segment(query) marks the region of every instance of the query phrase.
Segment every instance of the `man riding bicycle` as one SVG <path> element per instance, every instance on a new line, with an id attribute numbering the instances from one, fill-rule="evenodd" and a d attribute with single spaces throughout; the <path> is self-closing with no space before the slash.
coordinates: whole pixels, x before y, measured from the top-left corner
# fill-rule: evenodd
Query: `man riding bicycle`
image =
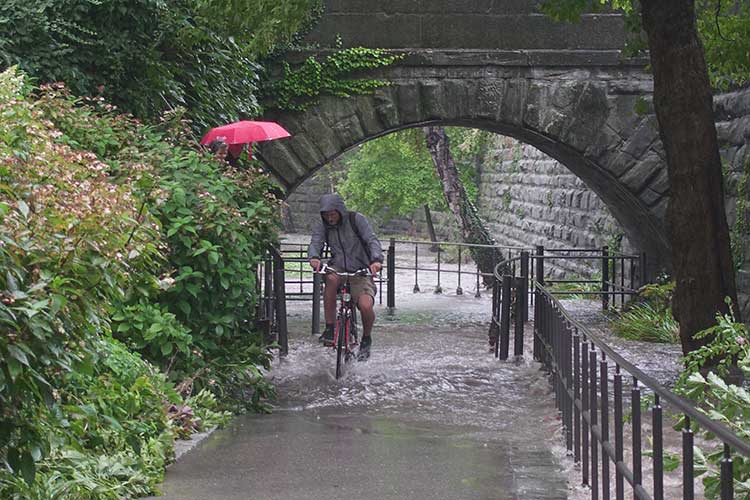
<path id="1" fill-rule="evenodd" d="M 329 194 L 321 197 L 320 204 L 321 221 L 314 226 L 308 252 L 309 263 L 316 272 L 320 270 L 323 247 L 327 242 L 331 255 L 327 265 L 341 272 L 353 272 L 367 267 L 374 276 L 381 270 L 383 259 L 382 247 L 366 217 L 356 212 L 349 213 L 346 209 L 342 197 L 337 194 Z M 373 278 L 369 276 L 356 276 L 350 278 L 352 300 L 360 311 L 362 321 L 363 333 L 359 348 L 358 359 L 366 359 L 370 353 L 372 328 L 375 320 L 374 306 L 376 290 Z M 336 315 L 336 293 L 340 278 L 334 273 L 327 273 L 325 277 L 324 312 L 326 327 L 319 340 L 330 345 L 333 341 Z"/>

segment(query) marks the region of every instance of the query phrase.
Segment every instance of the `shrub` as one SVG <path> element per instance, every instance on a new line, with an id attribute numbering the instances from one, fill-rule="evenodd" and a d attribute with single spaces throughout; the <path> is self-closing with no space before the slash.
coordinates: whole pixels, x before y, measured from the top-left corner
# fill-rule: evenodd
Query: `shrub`
<path id="1" fill-rule="evenodd" d="M 0 69 L 16 64 L 42 83 L 65 81 L 77 95 L 102 95 L 140 118 L 156 120 L 163 111 L 183 106 L 189 109 L 197 129 L 259 114 L 260 109 L 256 96 L 261 68 L 255 60 L 270 51 L 277 42 L 287 41 L 308 20 L 318 0 L 231 2 L 208 0 L 134 0 L 127 2 L 108 0 L 4 0 L 0 8 Z"/>
<path id="2" fill-rule="evenodd" d="M 265 347 L 244 352 L 251 357 L 222 365 L 215 363 L 215 359 L 232 359 L 249 344 L 258 347 L 262 340 L 250 332 L 255 308 L 255 269 L 268 243 L 277 240 L 279 202 L 272 193 L 274 187 L 269 178 L 254 164 L 233 168 L 193 149 L 188 125 L 179 111 L 167 117 L 157 126 L 145 126 L 99 100 L 74 99 L 63 88 L 53 88 L 40 96 L 40 105 L 62 133 L 57 141 L 83 149 L 95 151 L 115 182 L 130 184 L 138 198 L 136 218 L 159 229 L 160 255 L 138 255 L 138 262 L 145 271 L 133 277 L 114 306 L 115 335 L 169 373 L 174 382 L 189 378 L 189 388 L 198 390 L 208 386 L 220 396 L 241 396 L 240 387 L 217 387 L 217 379 L 227 383 L 259 383 L 261 378 L 242 373 L 230 374 L 227 370 L 252 371 L 257 366 L 268 366 L 270 355 Z M 132 178 L 132 172 L 147 168 L 149 178 Z M 241 398 L 230 403 L 234 409 L 247 403 Z M 263 389 L 257 394 L 269 394 L 271 390 Z"/>
<path id="3" fill-rule="evenodd" d="M 93 355 L 92 341 L 107 331 L 109 319 L 107 304 L 119 298 L 133 268 L 129 255 L 148 255 L 156 251 L 151 242 L 156 238 L 155 228 L 138 223 L 134 208 L 137 204 L 129 187 L 111 183 L 104 164 L 91 153 L 76 151 L 55 141 L 59 133 L 44 116 L 41 108 L 22 97 L 23 79 L 12 70 L 0 74 L 0 186 L 0 269 L 0 316 L 4 333 L 0 338 L 0 449 L 14 471 L 22 470 L 27 481 L 34 477 L 34 463 L 51 451 L 51 441 L 40 422 L 47 416 L 47 407 L 59 402 L 56 392 L 64 373 L 91 371 Z M 144 168 L 131 173 L 134 179 L 144 174 Z"/>
<path id="4" fill-rule="evenodd" d="M 709 343 L 690 353 L 685 358 L 685 370 L 681 375 L 676 387 L 678 391 L 696 403 L 699 409 L 712 419 L 724 424 L 741 438 L 746 440 L 750 439 L 750 393 L 745 387 L 729 383 L 724 380 L 736 364 L 746 378 L 750 376 L 750 335 L 745 325 L 737 322 L 731 315 L 716 315 L 717 324 L 713 327 L 698 333 L 696 338 L 712 338 Z M 720 497 L 720 465 L 723 458 L 723 445 L 717 444 L 708 454 L 696 447 L 696 475 L 705 475 L 703 481 L 707 498 L 713 499 Z M 733 459 L 734 465 L 734 491 L 738 498 L 747 498 L 750 494 L 750 458 L 736 455 Z M 708 440 L 713 437 L 711 433 L 704 431 L 705 436 Z M 677 424 L 678 429 L 684 426 L 684 419 Z"/>
<path id="5" fill-rule="evenodd" d="M 623 312 L 616 318 L 612 322 L 613 331 L 618 335 L 626 339 L 652 342 L 673 343 L 679 341 L 679 325 L 672 315 L 671 308 L 671 298 L 674 290 L 675 282 L 671 281 L 664 284 L 648 284 L 641 288 L 638 295 L 626 305 Z"/>
<path id="6" fill-rule="evenodd" d="M 35 99 L 30 98 L 23 77 L 11 70 L 0 74 L 0 329 L 0 498 L 19 499 L 75 498 L 125 498 L 152 493 L 170 456 L 175 433 L 184 434 L 189 408 L 190 430 L 200 428 L 200 422 L 223 423 L 228 416 L 223 406 L 262 408 L 272 389 L 261 373 L 271 358 L 267 348 L 248 326 L 252 324 L 254 271 L 265 240 L 273 240 L 275 198 L 268 193 L 269 183 L 257 169 L 233 170 L 186 146 L 184 129 L 167 138 L 166 130 L 179 116 L 160 127 L 147 127 L 98 100 L 83 101 L 70 97 L 62 85 L 42 89 Z M 198 394 L 186 402 L 165 375 L 143 357 L 169 372 L 171 380 L 186 379 L 179 387 Z M 165 410 L 175 405 L 181 418 Z M 188 301 L 189 315 L 179 301 Z"/>

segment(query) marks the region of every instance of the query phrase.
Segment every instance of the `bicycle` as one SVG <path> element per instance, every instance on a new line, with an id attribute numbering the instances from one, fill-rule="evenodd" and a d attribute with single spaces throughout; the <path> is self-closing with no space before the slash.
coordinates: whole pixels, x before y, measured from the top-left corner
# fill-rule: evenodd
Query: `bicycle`
<path id="1" fill-rule="evenodd" d="M 355 305 L 352 300 L 349 278 L 356 276 L 372 276 L 370 270 L 365 268 L 352 272 L 340 272 L 331 267 L 326 262 L 316 273 L 324 275 L 331 272 L 347 279 L 339 282 L 337 289 L 337 298 L 338 306 L 334 331 L 333 346 L 336 350 L 336 380 L 342 376 L 344 365 L 355 357 L 354 348 L 357 344 L 357 330 Z"/>

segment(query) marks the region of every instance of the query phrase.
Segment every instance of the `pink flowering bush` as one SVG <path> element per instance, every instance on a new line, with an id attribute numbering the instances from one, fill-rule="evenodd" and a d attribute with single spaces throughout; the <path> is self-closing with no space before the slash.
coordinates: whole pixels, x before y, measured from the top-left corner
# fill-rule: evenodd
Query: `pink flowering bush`
<path id="1" fill-rule="evenodd" d="M 0 465 L 0 498 L 124 498 L 152 493 L 170 458 L 175 431 L 184 434 L 186 414 L 166 410 L 188 406 L 200 419 L 189 428 L 225 421 L 225 407 L 259 407 L 272 391 L 260 371 L 271 359 L 267 348 L 250 328 L 254 306 L 255 267 L 267 242 L 275 240 L 275 198 L 268 194 L 268 180 L 255 169 L 233 170 L 192 148 L 186 130 L 168 131 L 177 120 L 167 120 L 159 127 L 144 125 L 98 100 L 80 101 L 68 95 L 62 83 L 42 88 L 32 95 L 22 76 L 12 69 L 0 74 Z M 196 400 L 184 400 L 190 394 L 203 394 Z M 211 403 L 211 412 L 200 405 Z"/>

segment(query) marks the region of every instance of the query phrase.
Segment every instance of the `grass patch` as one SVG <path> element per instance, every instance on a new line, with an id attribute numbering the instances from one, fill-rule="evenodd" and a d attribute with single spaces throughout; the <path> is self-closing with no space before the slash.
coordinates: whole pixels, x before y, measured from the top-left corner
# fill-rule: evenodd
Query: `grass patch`
<path id="1" fill-rule="evenodd" d="M 671 281 L 663 284 L 652 284 L 646 285 L 639 290 L 638 294 L 631 302 L 626 305 L 625 309 L 617 318 L 612 321 L 611 325 L 616 335 L 631 340 L 665 343 L 675 343 L 679 341 L 679 326 L 672 314 L 671 301 L 675 283 Z"/>
<path id="2" fill-rule="evenodd" d="M 578 292 L 601 292 L 601 284 L 598 282 L 594 283 L 586 282 L 572 283 L 551 283 L 546 287 L 549 291 L 554 293 L 555 297 L 559 300 L 565 299 L 582 300 L 595 300 L 601 297 L 598 295 L 575 293 Z M 584 278 L 579 276 L 575 276 L 569 279 L 579 279 L 589 281 L 597 278 L 596 276 L 589 278 Z M 561 292 L 572 292 L 570 293 L 559 293 Z"/>
<path id="3" fill-rule="evenodd" d="M 663 343 L 676 343 L 679 339 L 679 326 L 676 320 L 672 317 L 671 309 L 663 310 L 647 302 L 635 305 L 612 322 L 613 329 L 616 335 L 626 339 Z"/>

